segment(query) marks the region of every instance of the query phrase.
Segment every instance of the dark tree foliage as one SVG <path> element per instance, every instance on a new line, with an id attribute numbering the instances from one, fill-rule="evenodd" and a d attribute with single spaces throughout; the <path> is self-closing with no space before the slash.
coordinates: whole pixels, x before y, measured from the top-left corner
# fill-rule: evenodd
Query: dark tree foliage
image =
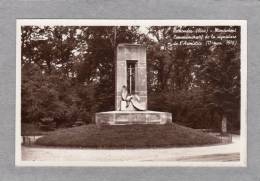
<path id="1" fill-rule="evenodd" d="M 21 35 L 22 45 L 22 122 L 32 122 L 37 123 L 41 118 L 50 117 L 54 118 L 58 125 L 70 125 L 79 119 L 88 123 L 93 122 L 93 117 L 96 112 L 114 110 L 115 74 L 114 68 L 115 62 L 115 49 L 118 43 L 139 43 L 147 45 L 148 91 L 148 107 L 152 110 L 172 112 L 174 121 L 195 128 L 210 128 L 219 129 L 222 118 L 228 118 L 230 128 L 235 129 L 240 127 L 240 42 L 236 45 L 227 45 L 224 39 L 222 45 L 208 45 L 202 40 L 203 46 L 190 46 L 184 45 L 174 46 L 176 31 L 179 27 L 148 27 L 149 34 L 144 34 L 135 26 L 123 26 L 119 27 L 107 26 L 100 27 L 91 26 L 87 27 L 83 26 L 42 26 L 23 26 Z M 235 27 L 237 31 L 238 42 L 240 33 L 239 27 Z M 189 26 L 181 28 L 194 29 L 198 27 Z"/>
<path id="2" fill-rule="evenodd" d="M 115 82 L 114 73 L 114 50 L 118 43 L 126 42 L 130 43 L 137 42 L 141 39 L 136 27 L 78 27 L 60 26 L 52 27 L 46 26 L 42 27 L 32 26 L 22 27 L 22 117 L 22 122 L 38 122 L 41 118 L 48 117 L 53 117 L 59 124 L 71 124 L 79 118 L 87 122 L 92 122 L 94 113 L 100 111 L 114 110 L 114 86 Z"/>
<path id="3" fill-rule="evenodd" d="M 173 31 L 177 27 L 150 27 L 149 32 L 154 35 L 157 41 L 150 41 L 148 48 L 148 66 L 149 70 L 148 74 L 149 80 L 149 104 L 151 109 L 160 110 L 167 110 L 173 113 L 173 119 L 178 122 L 185 125 L 197 128 L 210 128 L 219 130 L 222 118 L 228 118 L 228 125 L 229 129 L 239 129 L 240 125 L 240 28 L 236 27 L 237 44 L 233 45 L 228 44 L 227 40 L 221 40 L 222 45 L 209 45 L 205 43 L 205 39 L 201 40 L 202 46 L 189 46 L 185 45 L 173 46 L 175 40 L 173 37 L 177 34 Z M 198 27 L 182 27 L 182 29 L 194 29 Z M 208 27 L 209 30 L 215 29 L 213 27 Z"/>

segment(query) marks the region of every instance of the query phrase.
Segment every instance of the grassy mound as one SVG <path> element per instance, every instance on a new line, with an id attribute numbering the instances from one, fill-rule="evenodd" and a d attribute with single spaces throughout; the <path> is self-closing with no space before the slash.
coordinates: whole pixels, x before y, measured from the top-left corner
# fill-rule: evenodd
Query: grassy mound
<path id="1" fill-rule="evenodd" d="M 102 148 L 140 148 L 163 147 L 173 147 L 206 145 L 209 144 L 215 144 L 221 142 L 217 138 L 193 129 L 185 127 L 175 124 L 171 124 L 167 125 L 130 125 L 124 126 L 120 125 L 112 126 L 106 126 L 99 128 L 95 125 L 88 125 L 77 127 L 54 131 L 36 141 L 36 144 L 40 145 L 49 146 L 74 147 Z"/>

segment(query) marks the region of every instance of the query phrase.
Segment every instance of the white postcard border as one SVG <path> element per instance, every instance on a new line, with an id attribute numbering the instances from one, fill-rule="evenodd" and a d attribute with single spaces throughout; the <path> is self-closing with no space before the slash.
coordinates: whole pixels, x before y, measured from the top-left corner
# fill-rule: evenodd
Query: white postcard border
<path id="1" fill-rule="evenodd" d="M 15 166 L 57 166 L 66 167 L 70 166 L 75 167 L 81 167 L 85 166 L 94 167 L 136 167 L 170 167 L 174 166 L 181 167 L 247 167 L 247 21 L 245 20 L 124 20 L 112 19 L 108 20 L 86 19 L 17 19 L 16 22 L 16 100 L 15 143 Z M 133 161 L 112 162 L 74 161 L 63 161 L 59 162 L 43 161 L 23 161 L 21 155 L 21 36 L 21 26 L 27 26 L 42 26 L 46 25 L 53 26 L 122 26 L 241 26 L 241 120 L 240 118 L 241 123 L 240 138 L 241 139 L 240 158 L 240 162 L 185 162 L 181 161 L 175 162 L 167 161 L 161 162 L 153 161 L 131 162 Z"/>

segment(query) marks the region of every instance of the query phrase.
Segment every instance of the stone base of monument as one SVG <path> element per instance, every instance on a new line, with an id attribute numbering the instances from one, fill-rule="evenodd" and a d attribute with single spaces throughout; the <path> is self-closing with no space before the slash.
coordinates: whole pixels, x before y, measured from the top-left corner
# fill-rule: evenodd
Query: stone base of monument
<path id="1" fill-rule="evenodd" d="M 97 125 L 120 125 L 139 124 L 163 124 L 172 123 L 172 114 L 167 112 L 147 111 L 110 111 L 108 112 L 102 112 L 96 113 L 95 117 L 95 121 Z"/>

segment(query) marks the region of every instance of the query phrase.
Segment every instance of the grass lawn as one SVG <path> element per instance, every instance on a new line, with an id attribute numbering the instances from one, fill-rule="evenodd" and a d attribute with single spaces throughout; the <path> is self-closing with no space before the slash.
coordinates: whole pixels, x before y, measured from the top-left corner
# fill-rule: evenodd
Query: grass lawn
<path id="1" fill-rule="evenodd" d="M 193 146 L 213 144 L 220 143 L 219 139 L 213 136 L 207 134 L 200 131 L 189 128 L 175 124 L 161 125 L 128 125 L 104 126 L 100 128 L 93 124 L 77 127 L 59 130 L 50 133 L 40 138 L 35 143 L 39 145 L 49 146 L 72 147 L 102 148 L 141 148 L 164 147 L 172 147 Z"/>

